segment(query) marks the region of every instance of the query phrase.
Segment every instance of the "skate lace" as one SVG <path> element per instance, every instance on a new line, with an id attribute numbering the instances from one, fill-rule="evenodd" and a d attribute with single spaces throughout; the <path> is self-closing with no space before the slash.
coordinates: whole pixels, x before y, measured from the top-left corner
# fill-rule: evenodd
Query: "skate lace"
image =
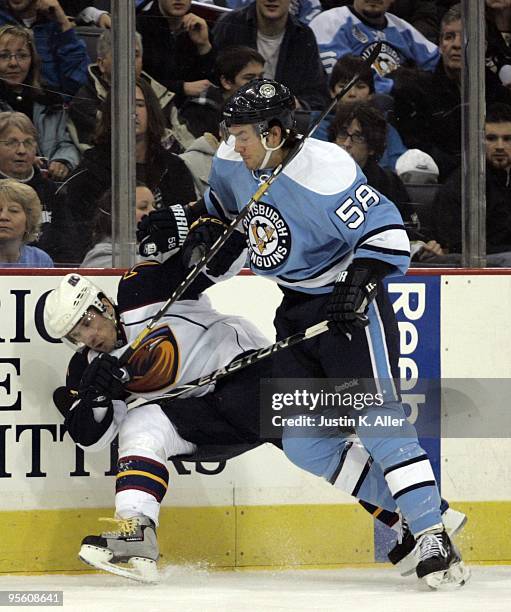
<path id="1" fill-rule="evenodd" d="M 422 538 L 420 542 L 420 555 L 419 562 L 432 557 L 438 556 L 447 557 L 448 553 L 443 544 L 442 539 L 440 535 L 432 534 L 425 534 Z"/>
<path id="2" fill-rule="evenodd" d="M 117 529 L 113 531 L 102 533 L 103 537 L 124 537 L 129 536 L 134 534 L 138 528 L 139 522 L 137 518 L 123 519 L 119 519 L 106 517 L 102 517 L 98 520 L 105 522 L 109 522 L 117 524 Z"/>

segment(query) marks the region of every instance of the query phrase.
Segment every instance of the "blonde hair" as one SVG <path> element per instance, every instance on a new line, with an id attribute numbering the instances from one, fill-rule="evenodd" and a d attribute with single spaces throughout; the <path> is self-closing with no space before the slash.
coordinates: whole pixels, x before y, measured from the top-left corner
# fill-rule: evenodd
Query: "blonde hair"
<path id="1" fill-rule="evenodd" d="M 0 40 L 5 36 L 11 36 L 23 39 L 26 44 L 27 45 L 31 55 L 31 65 L 24 84 L 31 86 L 37 90 L 35 93 L 41 93 L 42 88 L 41 83 L 41 61 L 35 46 L 34 36 L 31 30 L 14 24 L 8 24 L 0 27 Z"/>
<path id="2" fill-rule="evenodd" d="M 14 111 L 5 111 L 0 113 L 0 137 L 9 129 L 13 127 L 18 129 L 22 132 L 31 135 L 37 141 L 38 136 L 36 128 L 28 116 L 23 113 Z"/>
<path id="3" fill-rule="evenodd" d="M 35 190 L 31 187 L 14 179 L 2 179 L 0 182 L 0 200 L 5 201 L 18 203 L 23 207 L 26 217 L 26 229 L 23 238 L 25 244 L 34 241 L 37 237 L 41 225 L 42 209 L 41 202 Z"/>

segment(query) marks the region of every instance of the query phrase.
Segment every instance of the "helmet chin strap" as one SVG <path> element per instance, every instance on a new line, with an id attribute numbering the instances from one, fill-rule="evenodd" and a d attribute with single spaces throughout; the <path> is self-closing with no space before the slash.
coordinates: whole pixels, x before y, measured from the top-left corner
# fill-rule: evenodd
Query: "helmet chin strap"
<path id="1" fill-rule="evenodd" d="M 279 150 L 283 146 L 285 138 L 281 140 L 280 144 L 275 147 L 269 147 L 266 140 L 268 135 L 268 131 L 266 134 L 261 134 L 260 136 L 261 142 L 266 152 L 266 153 L 258 169 L 262 170 L 268 167 L 267 165 L 271 156 L 272 152 Z"/>

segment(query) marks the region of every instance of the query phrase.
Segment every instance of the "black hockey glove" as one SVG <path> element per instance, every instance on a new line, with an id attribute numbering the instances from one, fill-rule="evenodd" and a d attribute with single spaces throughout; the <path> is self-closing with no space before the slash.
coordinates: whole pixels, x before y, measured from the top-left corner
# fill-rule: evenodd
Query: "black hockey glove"
<path id="1" fill-rule="evenodd" d="M 378 282 L 392 270 L 392 266 L 375 260 L 365 259 L 353 261 L 348 268 L 339 275 L 327 306 L 327 314 L 329 319 L 335 323 L 337 330 L 344 334 L 353 334 L 357 329 L 361 329 L 369 324 L 367 313 L 370 302 L 376 297 Z"/>
<path id="2" fill-rule="evenodd" d="M 144 216 L 138 224 L 137 229 L 136 236 L 139 243 L 139 251 L 140 255 L 147 257 L 155 255 L 159 253 L 165 253 L 177 249 L 181 247 L 187 235 L 189 227 L 186 208 L 178 204 L 152 212 L 148 215 Z"/>
<path id="3" fill-rule="evenodd" d="M 91 362 L 83 373 L 78 390 L 78 396 L 80 399 L 94 407 L 101 405 L 102 398 L 113 399 L 120 399 L 125 397 L 126 393 L 124 389 L 124 384 L 128 382 L 130 378 L 128 369 L 120 367 L 118 359 L 106 353 L 102 353 Z"/>
<path id="4" fill-rule="evenodd" d="M 182 256 L 184 267 L 190 267 L 196 264 L 199 260 L 211 247 L 224 232 L 228 226 L 220 220 L 214 217 L 201 217 L 191 225 L 189 233 L 182 248 Z M 247 246 L 245 235 L 235 230 L 206 267 L 206 272 L 212 276 L 217 277 L 227 273 L 231 266 L 236 261 Z"/>

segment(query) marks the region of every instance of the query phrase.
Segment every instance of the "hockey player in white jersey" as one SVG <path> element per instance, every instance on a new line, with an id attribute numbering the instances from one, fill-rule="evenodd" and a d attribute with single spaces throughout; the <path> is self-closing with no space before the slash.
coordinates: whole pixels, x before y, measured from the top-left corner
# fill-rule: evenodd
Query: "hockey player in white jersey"
<path id="1" fill-rule="evenodd" d="M 133 579 L 148 582 L 157 581 L 156 561 L 159 555 L 155 531 L 161 502 L 169 484 L 167 458 L 178 455 L 188 455 L 195 461 L 224 460 L 259 445 L 259 377 L 270 376 L 269 361 L 264 361 L 251 367 L 218 382 L 212 394 L 213 386 L 196 388 L 181 399 L 150 402 L 127 410 L 127 404 L 139 397 L 144 399 L 160 396 L 170 389 L 224 366 L 241 354 L 268 345 L 268 341 L 252 323 L 240 317 L 220 314 L 212 308 L 203 290 L 213 283 L 206 275 L 201 275 L 180 300 L 172 306 L 128 360 L 128 381 L 116 358 L 139 333 L 183 278 L 185 273 L 179 257 L 173 257 L 161 264 L 150 261 L 137 265 L 123 276 L 119 284 L 117 305 L 89 280 L 77 274 L 70 274 L 47 296 L 44 313 L 46 326 L 50 334 L 63 340 L 77 351 L 69 364 L 66 385 L 54 394 L 55 402 L 65 417 L 65 424 L 73 440 L 88 451 L 102 450 L 119 434 L 119 454 L 115 501 L 117 530 L 97 536 L 87 536 L 82 543 L 80 558 L 90 565 Z M 245 259 L 243 239 L 228 255 L 229 261 Z"/>
<path id="2" fill-rule="evenodd" d="M 392 512 L 400 510 L 417 546 L 417 576 L 434 588 L 449 582 L 463 584 L 469 575 L 442 522 L 439 490 L 426 452 L 420 447 L 414 427 L 406 420 L 400 400 L 398 384 L 398 332 L 394 314 L 381 282 L 385 276 L 406 272 L 409 262 L 409 242 L 396 206 L 369 186 L 359 167 L 340 147 L 309 138 L 297 156 L 281 171 L 279 178 L 251 209 L 244 222 L 249 245 L 249 259 L 254 272 L 276 281 L 284 295 L 274 320 L 279 340 L 328 318 L 336 328 L 273 359 L 275 378 L 338 378 L 359 380 L 370 391 L 380 390 L 385 400 L 381 407 L 366 406 L 362 412 L 370 420 L 356 428 L 358 441 L 335 428 L 312 432 L 305 426 L 285 429 L 283 443 L 286 455 L 297 465 L 321 477 L 357 497 Z M 207 212 L 227 222 L 234 218 L 273 169 L 285 160 L 295 141 L 293 96 L 282 84 L 264 78 L 242 87 L 224 106 L 224 140 L 215 157 L 204 202 Z M 379 422 L 400 423 L 390 428 L 378 426 Z M 194 229 L 186 239 L 193 243 Z"/>

